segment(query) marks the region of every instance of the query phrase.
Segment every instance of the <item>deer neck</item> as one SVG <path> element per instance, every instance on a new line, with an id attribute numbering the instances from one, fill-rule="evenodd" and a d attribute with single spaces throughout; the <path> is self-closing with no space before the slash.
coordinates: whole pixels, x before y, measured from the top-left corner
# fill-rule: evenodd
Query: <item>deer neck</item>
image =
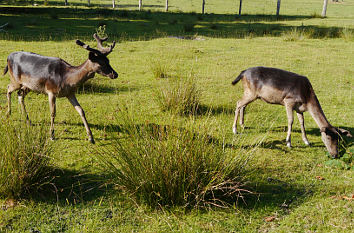
<path id="1" fill-rule="evenodd" d="M 317 98 L 315 94 L 314 96 L 308 104 L 308 110 L 310 114 L 313 118 L 320 129 L 323 128 L 332 127 L 330 123 L 328 121 L 325 115 Z"/>
<path id="2" fill-rule="evenodd" d="M 66 84 L 70 85 L 71 86 L 77 86 L 81 84 L 94 77 L 95 72 L 92 66 L 92 62 L 90 60 L 86 60 L 84 63 L 79 66 L 73 67 L 70 68 L 68 74 L 67 72 Z"/>

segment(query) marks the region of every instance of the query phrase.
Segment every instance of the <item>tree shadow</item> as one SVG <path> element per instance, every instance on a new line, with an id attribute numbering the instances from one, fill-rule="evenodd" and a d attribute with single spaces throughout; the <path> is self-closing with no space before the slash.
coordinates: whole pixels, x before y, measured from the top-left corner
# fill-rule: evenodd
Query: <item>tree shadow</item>
<path id="1" fill-rule="evenodd" d="M 309 38 L 322 38 L 326 37 L 333 38 L 340 37 L 343 27 L 302 26 L 296 27 L 288 25 L 283 21 L 301 20 L 311 18 L 311 16 L 304 16 L 300 15 L 276 17 L 272 15 L 244 15 L 240 17 L 230 14 L 207 14 L 168 12 L 134 11 L 105 9 L 103 8 L 84 8 L 28 7 L 6 7 L 2 6 L 0 9 L 0 23 L 9 23 L 7 27 L 3 29 L 8 32 L 0 34 L 0 38 L 11 40 L 31 41 L 46 40 L 58 41 L 67 40 L 81 39 L 85 40 L 92 39 L 92 35 L 99 26 L 106 25 L 106 31 L 110 38 L 116 40 L 149 40 L 162 37 L 173 37 L 181 39 L 188 38 L 194 39 L 195 35 L 202 36 L 216 36 L 219 38 L 238 38 L 270 36 L 279 36 L 296 28 L 300 32 L 306 31 Z"/>
<path id="2" fill-rule="evenodd" d="M 112 7 L 112 4 L 103 4 L 95 2 L 90 2 L 90 5 L 88 5 L 87 1 L 83 1 L 77 2 L 68 1 L 68 5 L 66 7 L 70 8 L 71 7 L 87 7 L 88 9 L 103 8 L 105 7 L 110 8 Z M 34 1 L 30 0 L 15 0 L 17 1 L 11 0 L 3 0 L 3 3 L 0 3 L 0 5 L 8 5 L 25 6 L 29 7 L 33 6 Z M 137 4 L 119 4 L 119 1 L 116 1 L 116 9 L 127 8 L 134 8 L 138 9 L 139 5 Z M 65 6 L 65 2 L 63 1 L 49 1 L 47 6 L 48 8 L 55 7 L 61 7 Z M 162 8 L 166 7 L 164 5 L 152 4 L 145 4 L 144 3 L 143 8 Z M 34 2 L 39 5 L 45 5 L 45 1 L 38 0 Z"/>

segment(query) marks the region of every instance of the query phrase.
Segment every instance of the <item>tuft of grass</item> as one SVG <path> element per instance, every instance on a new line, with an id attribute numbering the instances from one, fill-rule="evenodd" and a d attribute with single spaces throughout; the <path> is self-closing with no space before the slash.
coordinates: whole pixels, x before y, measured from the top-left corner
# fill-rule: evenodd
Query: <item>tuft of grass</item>
<path id="1" fill-rule="evenodd" d="M 136 201 L 144 203 L 154 208 L 161 206 L 167 207 L 177 206 L 192 207 L 221 206 L 228 206 L 228 201 L 235 200 L 241 195 L 244 182 L 244 177 L 246 157 L 225 149 L 223 144 L 205 132 L 206 124 L 198 129 L 192 127 L 186 128 L 155 124 L 147 122 L 137 125 L 135 120 L 127 114 L 127 109 L 118 112 L 126 114 L 117 120 L 125 124 L 120 127 L 125 136 L 113 139 L 110 149 L 99 147 L 97 154 L 98 161 L 106 174 L 110 174 L 111 182 L 119 188 L 132 196 Z"/>
<path id="2" fill-rule="evenodd" d="M 321 14 L 320 14 L 315 11 L 311 14 L 311 18 L 322 18 Z"/>
<path id="3" fill-rule="evenodd" d="M 341 37 L 342 31 L 342 29 L 334 27 L 331 27 L 327 29 L 327 33 L 326 37 L 329 38 L 337 38 Z"/>
<path id="4" fill-rule="evenodd" d="M 284 41 L 300 41 L 306 38 L 309 39 L 333 38 L 349 38 L 349 41 L 352 33 L 353 35 L 353 31 L 349 29 L 343 29 L 335 27 L 328 28 L 324 28 L 308 27 L 300 26 L 302 27 L 295 27 L 288 31 L 282 33 L 282 38 L 283 36 Z"/>
<path id="5" fill-rule="evenodd" d="M 161 78 L 166 78 L 170 76 L 167 74 L 168 70 L 168 65 L 166 64 L 162 64 L 160 61 L 156 60 L 152 60 L 150 64 L 150 68 L 153 74 L 153 77 L 158 79 Z"/>
<path id="6" fill-rule="evenodd" d="M 285 32 L 282 33 L 283 40 L 286 41 L 300 41 L 304 39 L 305 38 L 304 31 L 295 27 L 289 31 Z"/>
<path id="7" fill-rule="evenodd" d="M 49 179 L 48 175 L 51 170 L 49 166 L 50 162 L 50 158 L 49 156 L 51 149 L 46 137 L 47 133 L 42 126 L 30 126 L 26 125 L 21 122 L 18 124 L 6 118 L 2 117 L 0 121 L 0 195 L 6 197 L 17 198 L 28 192 L 39 188 L 48 183 Z"/>
<path id="8" fill-rule="evenodd" d="M 354 39 L 354 30 L 350 29 L 346 27 L 347 28 L 342 29 L 341 33 L 341 37 L 346 40 L 349 41 L 353 41 Z"/>
<path id="9" fill-rule="evenodd" d="M 161 84 L 157 91 L 156 99 L 162 111 L 170 111 L 182 115 L 192 115 L 196 114 L 200 105 L 200 99 L 199 101 L 200 92 L 197 87 L 195 83 L 194 78 L 191 74 L 187 77 L 182 76 L 178 76 L 173 79 L 169 79 L 167 84 L 165 83 Z"/>

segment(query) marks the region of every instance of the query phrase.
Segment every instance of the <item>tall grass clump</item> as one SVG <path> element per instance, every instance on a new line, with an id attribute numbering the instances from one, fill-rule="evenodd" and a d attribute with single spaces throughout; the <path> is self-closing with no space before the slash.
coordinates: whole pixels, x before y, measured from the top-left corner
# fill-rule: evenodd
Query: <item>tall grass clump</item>
<path id="1" fill-rule="evenodd" d="M 354 39 L 354 30 L 353 30 L 349 28 L 343 28 L 341 32 L 341 37 L 346 40 L 349 41 L 353 41 Z"/>
<path id="2" fill-rule="evenodd" d="M 313 18 L 324 18 L 320 15 L 322 14 L 320 14 L 315 11 L 310 15 L 312 19 Z"/>
<path id="3" fill-rule="evenodd" d="M 283 32 L 282 35 L 284 41 L 300 41 L 304 39 L 305 38 L 304 31 L 303 29 L 300 29 L 296 27 L 294 27 L 289 31 Z"/>
<path id="4" fill-rule="evenodd" d="M 98 152 L 98 160 L 105 174 L 110 174 L 111 182 L 122 190 L 129 194 L 137 201 L 148 205 L 154 208 L 161 206 L 167 207 L 178 206 L 191 207 L 224 206 L 240 197 L 243 192 L 241 188 L 243 185 L 246 160 L 242 155 L 224 148 L 222 144 L 202 130 L 189 129 L 167 125 L 162 125 L 147 123 L 136 125 L 132 119 L 125 119 L 121 130 L 125 133 L 123 137 L 115 138 L 110 148 L 100 148 Z"/>
<path id="5" fill-rule="evenodd" d="M 150 68 L 153 74 L 153 77 L 158 79 L 161 78 L 168 78 L 169 76 L 167 72 L 168 72 L 168 66 L 167 64 L 163 64 L 159 61 L 158 60 L 154 60 L 150 62 Z"/>
<path id="6" fill-rule="evenodd" d="M 50 147 L 47 141 L 47 132 L 40 126 L 29 126 L 21 122 L 16 123 L 3 117 L 0 117 L 0 196 L 16 198 L 30 191 L 37 189 L 48 182 L 48 175 L 50 171 L 50 157 L 49 159 Z"/>
<path id="7" fill-rule="evenodd" d="M 162 111 L 170 111 L 182 115 L 191 115 L 196 114 L 200 105 L 200 92 L 197 87 L 194 78 L 192 74 L 186 77 L 180 75 L 172 79 L 166 80 L 167 84 L 165 82 L 161 84 L 157 91 L 156 99 Z"/>

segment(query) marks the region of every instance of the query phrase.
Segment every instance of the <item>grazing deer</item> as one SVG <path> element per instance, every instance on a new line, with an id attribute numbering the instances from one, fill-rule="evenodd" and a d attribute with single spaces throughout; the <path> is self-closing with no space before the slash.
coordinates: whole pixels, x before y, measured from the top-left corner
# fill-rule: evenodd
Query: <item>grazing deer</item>
<path id="1" fill-rule="evenodd" d="M 351 137 L 350 131 L 333 127 L 326 118 L 309 80 L 305 77 L 294 73 L 279 69 L 263 67 L 253 67 L 241 72 L 239 76 L 231 83 L 234 85 L 242 79 L 244 91 L 243 97 L 237 102 L 237 106 L 235 112 L 235 117 L 233 125 L 233 133 L 237 134 L 237 119 L 240 112 L 240 125 L 244 127 L 244 110 L 247 105 L 257 99 L 261 99 L 270 104 L 279 104 L 285 106 L 288 120 L 288 130 L 286 140 L 287 146 L 291 148 L 291 133 L 293 121 L 293 111 L 295 110 L 301 126 L 302 139 L 306 145 L 310 145 L 306 136 L 304 122 L 303 112 L 308 111 L 315 121 L 320 129 L 322 140 L 332 157 L 337 157 L 338 153 L 338 142 L 342 134 Z"/>
<path id="2" fill-rule="evenodd" d="M 8 115 L 11 115 L 11 93 L 17 90 L 19 102 L 22 108 L 22 112 L 26 115 L 26 119 L 29 124 L 28 115 L 25 108 L 24 99 L 28 92 L 33 91 L 46 94 L 48 95 L 51 115 L 51 122 L 50 133 L 51 139 L 54 139 L 54 121 L 56 113 L 56 97 L 66 97 L 74 107 L 81 117 L 87 132 L 90 142 L 94 144 L 94 140 L 83 110 L 76 98 L 75 93 L 79 85 L 94 77 L 95 73 L 110 77 L 111 79 L 115 79 L 119 76 L 110 65 L 107 56 L 114 49 L 115 43 L 105 48 L 101 44 L 108 38 L 101 38 L 94 34 L 97 44 L 98 50 L 91 48 L 79 40 L 76 40 L 76 44 L 89 51 L 89 57 L 84 63 L 78 66 L 73 66 L 59 58 L 42 56 L 34 53 L 24 52 L 14 52 L 9 55 L 7 59 L 7 64 L 4 70 L 4 76 L 9 70 L 10 78 L 10 83 L 7 90 L 8 108 Z"/>

